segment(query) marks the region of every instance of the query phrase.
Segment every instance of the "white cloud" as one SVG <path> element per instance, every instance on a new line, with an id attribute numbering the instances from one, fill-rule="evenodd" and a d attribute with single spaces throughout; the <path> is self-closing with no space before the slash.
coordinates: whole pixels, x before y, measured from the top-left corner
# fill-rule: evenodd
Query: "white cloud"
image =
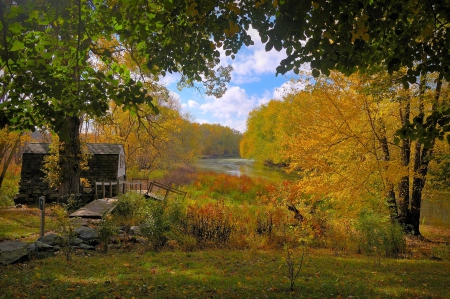
<path id="1" fill-rule="evenodd" d="M 266 52 L 264 43 L 262 43 L 258 33 L 254 28 L 250 28 L 248 32 L 255 44 L 243 49 L 236 55 L 236 59 L 234 60 L 226 56 L 223 50 L 221 50 L 221 64 L 224 65 L 231 64 L 235 70 L 232 73 L 232 82 L 235 84 L 239 84 L 257 82 L 261 80 L 259 76 L 266 74 L 276 74 L 276 67 L 279 65 L 280 61 L 286 57 L 285 50 L 279 52 L 274 49 L 268 52 Z"/>
<path id="2" fill-rule="evenodd" d="M 200 106 L 196 101 L 192 100 L 188 100 L 188 107 L 191 108 L 198 108 Z"/>
<path id="3" fill-rule="evenodd" d="M 178 102 L 181 102 L 181 98 L 179 94 L 175 92 L 171 91 L 169 91 L 169 94 L 172 99 Z"/>
<path id="4" fill-rule="evenodd" d="M 181 77 L 179 73 L 167 73 L 165 77 L 161 76 L 159 77 L 159 81 L 162 85 L 166 86 L 179 82 Z"/>
<path id="5" fill-rule="evenodd" d="M 288 94 L 302 90 L 306 88 L 307 83 L 300 81 L 295 82 L 293 81 L 288 81 L 280 86 L 280 87 L 275 88 L 273 92 L 273 98 L 276 99 L 281 99 Z"/>
<path id="6" fill-rule="evenodd" d="M 249 97 L 245 90 L 240 87 L 234 86 L 229 87 L 227 91 L 222 98 L 213 98 L 209 97 L 207 103 L 200 106 L 201 110 L 205 113 L 208 112 L 213 113 L 214 116 L 221 118 L 228 118 L 232 115 L 235 115 L 239 117 L 247 115 L 250 110 L 255 106 L 256 102 L 254 98 Z"/>
<path id="7" fill-rule="evenodd" d="M 261 103 L 267 100 L 265 98 L 261 99 L 254 96 L 249 96 L 243 88 L 235 86 L 231 86 L 227 91 L 222 98 L 208 97 L 206 103 L 200 105 L 200 108 L 204 115 L 211 115 L 212 121 L 208 121 L 208 123 L 216 123 L 233 128 L 242 132 L 245 131 L 246 120 L 248 116 L 248 113 Z"/>

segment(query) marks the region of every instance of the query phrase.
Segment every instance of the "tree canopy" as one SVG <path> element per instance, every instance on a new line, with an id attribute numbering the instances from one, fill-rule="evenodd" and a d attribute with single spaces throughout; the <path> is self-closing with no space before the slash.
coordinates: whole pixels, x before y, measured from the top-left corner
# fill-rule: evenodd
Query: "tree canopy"
<path id="1" fill-rule="evenodd" d="M 449 63 L 450 35 L 447 29 L 450 16 L 449 1 L 370 1 L 354 0 L 348 1 L 248 0 L 237 2 L 229 0 L 214 1 L 162 0 L 147 2 L 136 0 L 54 0 L 50 1 L 8 0 L 0 3 L 0 67 L 3 71 L 0 84 L 2 88 L 0 111 L 1 123 L 26 128 L 33 128 L 44 120 L 49 125 L 58 129 L 64 124 L 66 116 L 84 112 L 94 115 L 101 115 L 106 111 L 108 100 L 113 100 L 126 109 L 135 109 L 143 102 L 151 103 L 139 77 L 118 62 L 115 54 L 128 50 L 139 65 L 141 72 L 157 76 L 179 71 L 182 75 L 182 85 L 192 85 L 192 81 L 202 81 L 211 89 L 219 86 L 216 92 L 223 92 L 224 82 L 221 78 L 230 78 L 224 68 L 213 70 L 219 63 L 220 49 L 233 57 L 243 45 L 253 44 L 247 30 L 250 25 L 258 30 L 267 50 L 274 48 L 279 51 L 286 48 L 287 56 L 277 68 L 277 73 L 298 72 L 302 63 L 310 63 L 314 75 L 329 74 L 331 70 L 337 70 L 347 75 L 386 67 L 390 74 L 405 66 L 408 70 L 400 80 L 405 84 L 416 82 L 419 75 L 437 71 L 441 78 L 450 79 Z M 450 130 L 448 124 L 449 107 L 436 112 L 427 120 L 422 121 L 425 128 L 438 126 L 444 133 Z M 414 137 L 434 133 L 413 125 L 405 132 Z M 117 38 L 119 45 L 111 48 L 103 41 Z M 108 67 L 100 72 L 98 64 L 92 62 L 100 62 Z"/>
<path id="2" fill-rule="evenodd" d="M 450 15 L 450 6 L 448 1 L 439 1 L 395 0 L 391 1 L 369 0 L 330 1 L 324 0 L 280 0 L 278 1 L 259 1 L 267 9 L 263 13 L 258 10 L 251 12 L 252 26 L 258 30 L 267 50 L 274 48 L 277 50 L 286 49 L 287 56 L 277 68 L 277 73 L 283 74 L 291 70 L 298 73 L 302 64 L 309 63 L 315 78 L 321 73 L 328 76 L 331 70 L 337 70 L 346 75 L 355 73 L 375 72 L 385 68 L 390 74 L 403 68 L 408 69 L 399 80 L 407 87 L 410 83 L 416 83 L 420 76 L 435 72 L 439 74 L 438 81 L 444 79 L 450 81 L 450 33 L 449 29 Z M 442 138 L 450 129 L 450 107 L 444 106 L 426 118 L 422 115 L 404 126 L 397 134 L 402 137 L 411 137 L 426 143 L 437 137 Z"/>
<path id="3" fill-rule="evenodd" d="M 211 86 L 211 76 L 216 79 L 213 67 L 219 63 L 219 48 L 223 47 L 227 54 L 235 53 L 244 44 L 251 45 L 251 39 L 245 30 L 247 21 L 241 16 L 242 12 L 233 1 L 158 1 L 146 2 L 135 0 L 120 1 L 84 0 L 68 0 L 36 1 L 21 0 L 17 1 L 2 1 L 0 5 L 0 67 L 2 71 L 0 78 L 1 93 L 0 113 L 1 125 L 7 124 L 26 129 L 45 124 L 59 131 L 66 121 L 66 117 L 86 113 L 96 116 L 104 114 L 111 99 L 126 109 L 137 109 L 138 105 L 145 102 L 152 106 L 149 95 L 138 79 L 145 78 L 132 73 L 117 61 L 115 54 L 128 50 L 144 74 L 163 75 L 167 72 L 179 72 L 192 80 L 205 81 Z M 119 42 L 116 47 L 111 47 L 107 42 L 115 37 Z M 107 67 L 99 70 L 99 62 Z"/>
<path id="4" fill-rule="evenodd" d="M 407 70 L 399 80 L 405 87 L 430 73 L 438 73 L 434 84 L 441 87 L 443 79 L 450 80 L 449 61 L 450 41 L 448 27 L 450 8 L 448 1 L 401 1 L 351 0 L 347 1 L 263 0 L 219 0 L 156 0 L 151 2 L 138 0 L 7 0 L 0 2 L 0 126 L 21 129 L 33 129 L 39 126 L 47 126 L 56 132 L 65 143 L 66 154 L 75 164 L 65 166 L 63 173 L 75 173 L 71 180 L 76 181 L 80 118 L 83 114 L 92 117 L 105 115 L 111 101 L 123 109 L 137 112 L 144 103 L 157 112 L 144 82 L 178 71 L 182 77 L 181 86 L 192 86 L 194 81 L 201 82 L 215 95 L 223 94 L 231 68 L 218 67 L 221 51 L 233 58 L 241 47 L 253 43 L 248 32 L 250 26 L 258 30 L 266 49 L 286 50 L 287 56 L 276 69 L 277 73 L 298 72 L 302 64 L 309 62 L 314 76 L 329 75 L 331 70 L 337 70 L 346 75 L 358 72 L 373 72 L 385 68 L 390 74 L 401 69 Z M 443 139 L 450 130 L 450 105 L 443 105 L 426 117 L 422 112 L 411 121 L 405 122 L 398 134 L 404 138 L 412 138 L 431 146 L 436 137 Z M 136 67 L 131 70 L 119 59 L 125 51 Z M 76 183 L 69 189 L 77 190 Z"/>
<path id="5" fill-rule="evenodd" d="M 446 82 L 438 88 L 432 84 L 436 78 L 433 74 L 421 79 L 422 85 L 415 84 L 405 91 L 397 79 L 404 75 L 400 72 L 392 75 L 383 72 L 368 76 L 353 75 L 348 77 L 333 71 L 329 77 L 322 78 L 312 87 L 307 90 L 288 95 L 281 101 L 273 101 L 251 112 L 247 124 L 247 130 L 241 142 L 241 152 L 243 156 L 264 160 L 273 160 L 275 156 L 283 162 L 287 162 L 293 170 L 301 171 L 302 177 L 297 184 L 304 193 L 296 200 L 301 201 L 314 198 L 319 201 L 328 199 L 335 209 L 344 211 L 343 216 L 348 217 L 352 211 L 356 213 L 373 204 L 388 208 L 391 220 L 397 220 L 407 228 L 419 234 L 422 195 L 431 168 L 435 185 L 443 184 L 441 175 L 446 171 L 446 155 L 442 145 L 436 139 L 428 148 L 418 141 L 413 142 L 409 139 L 402 140 L 399 146 L 394 143 L 394 132 L 409 120 L 423 113 L 428 116 L 438 104 L 448 103 L 449 86 Z M 430 167 L 435 148 L 439 153 L 441 166 L 434 164 Z"/>
<path id="6" fill-rule="evenodd" d="M 105 114 L 111 100 L 122 109 L 137 112 L 141 104 L 146 104 L 156 112 L 150 92 L 144 86 L 145 80 L 153 80 L 170 72 L 180 72 L 186 85 L 193 81 L 201 81 L 217 95 L 224 92 L 224 81 L 229 80 L 229 68 L 215 68 L 220 61 L 220 49 L 225 50 L 227 55 L 237 52 L 242 45 L 250 45 L 252 41 L 247 33 L 249 21 L 244 6 L 239 8 L 233 0 L 222 1 L 158 0 L 149 2 L 136 0 L 36 0 L 8 0 L 0 2 L 0 125 L 23 130 L 45 126 L 56 132 L 64 143 L 59 156 L 64 177 L 60 194 L 78 193 L 80 143 L 79 130 L 82 116 L 97 117 Z M 137 71 L 130 71 L 125 63 L 121 62 L 121 53 L 126 53 L 134 61 Z"/>

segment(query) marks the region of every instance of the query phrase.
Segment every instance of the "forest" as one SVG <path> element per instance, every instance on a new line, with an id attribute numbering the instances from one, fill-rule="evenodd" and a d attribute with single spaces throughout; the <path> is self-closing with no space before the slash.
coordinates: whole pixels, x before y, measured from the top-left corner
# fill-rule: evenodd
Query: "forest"
<path id="1" fill-rule="evenodd" d="M 450 226 L 446 217 L 433 222 L 427 218 L 438 210 L 449 210 L 450 120 L 449 84 L 450 6 L 447 1 L 390 1 L 218 0 L 50 0 L 6 0 L 0 2 L 0 248 L 19 245 L 23 254 L 9 262 L 0 249 L 0 298 L 189 298 L 449 298 Z M 278 75 L 293 75 L 305 87 L 260 105 L 249 114 L 245 133 L 217 124 L 198 123 L 160 81 L 169 74 L 179 74 L 179 88 L 192 88 L 207 96 L 223 97 L 233 74 L 233 67 L 221 64 L 222 55 L 235 59 L 241 48 L 254 45 L 250 32 L 255 29 L 266 51 L 284 51 L 286 55 L 272 71 Z M 85 143 L 116 143 L 124 146 L 128 176 L 160 181 L 187 194 L 151 201 L 135 189 L 117 196 L 113 211 L 92 222 L 68 216 L 85 204 L 78 195 L 84 191 L 81 173 L 86 167 Z M 58 192 L 58 203 L 13 205 L 20 183 L 21 155 L 29 142 L 51 142 L 53 150 L 43 169 L 45 183 Z M 225 174 L 196 172 L 187 165 L 197 158 L 242 157 L 297 173 L 300 179 L 277 181 Z M 81 239 L 85 229 L 94 235 L 89 239 Z M 425 203 L 434 207 L 424 216 Z M 45 221 L 46 236 L 40 236 Z"/>

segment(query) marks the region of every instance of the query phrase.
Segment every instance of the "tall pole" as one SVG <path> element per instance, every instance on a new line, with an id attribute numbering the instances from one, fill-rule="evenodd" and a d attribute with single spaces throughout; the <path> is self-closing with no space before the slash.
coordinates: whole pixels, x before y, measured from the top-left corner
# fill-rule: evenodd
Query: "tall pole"
<path id="1" fill-rule="evenodd" d="M 40 198 L 39 196 L 39 208 L 41 211 L 41 220 L 40 233 L 40 237 L 42 237 L 44 236 L 45 226 L 45 196 L 41 196 Z"/>

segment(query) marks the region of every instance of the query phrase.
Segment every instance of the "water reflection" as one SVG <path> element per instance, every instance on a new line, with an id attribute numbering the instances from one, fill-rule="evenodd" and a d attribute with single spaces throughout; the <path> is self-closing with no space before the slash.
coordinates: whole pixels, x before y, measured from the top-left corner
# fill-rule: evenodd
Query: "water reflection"
<path id="1" fill-rule="evenodd" d="M 266 166 L 262 163 L 247 159 L 235 158 L 218 158 L 214 159 L 199 159 L 194 162 L 193 165 L 198 171 L 211 171 L 217 173 L 224 173 L 237 176 L 246 175 L 254 178 L 259 177 L 274 181 L 289 180 L 294 180 L 299 179 L 300 176 L 296 173 L 286 173 L 282 168 Z"/>

